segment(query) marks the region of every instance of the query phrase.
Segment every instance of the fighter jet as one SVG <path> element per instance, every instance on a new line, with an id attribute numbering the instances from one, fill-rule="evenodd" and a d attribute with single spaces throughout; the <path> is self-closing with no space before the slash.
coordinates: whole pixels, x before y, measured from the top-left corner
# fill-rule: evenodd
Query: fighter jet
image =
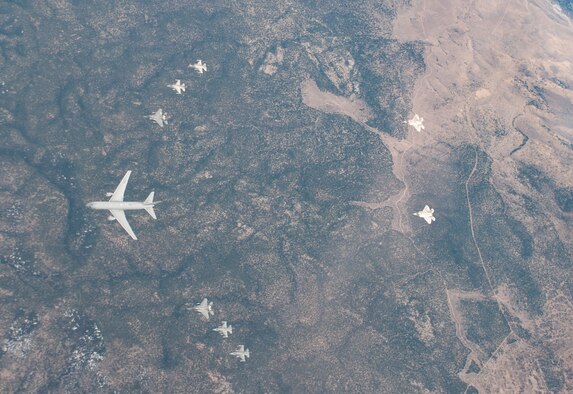
<path id="1" fill-rule="evenodd" d="M 128 202 L 124 201 L 124 194 L 131 172 L 132 171 L 127 171 L 123 178 L 113 193 L 106 193 L 107 196 L 111 197 L 109 201 L 101 201 L 91 202 L 86 205 L 88 207 L 95 210 L 109 210 L 111 213 L 107 220 L 116 220 L 135 241 L 137 239 L 126 218 L 124 210 L 137 210 L 144 209 L 156 220 L 156 216 L 153 208 L 158 202 L 153 202 L 154 194 L 153 190 L 143 202 Z"/>
<path id="2" fill-rule="evenodd" d="M 149 119 L 154 121 L 161 127 L 168 123 L 166 119 L 166 115 L 161 108 L 153 114 L 147 116 Z"/>
<path id="3" fill-rule="evenodd" d="M 250 356 L 249 348 L 245 350 L 244 345 L 239 345 L 238 349 L 236 351 L 232 352 L 229 354 L 235 356 L 240 359 L 241 362 L 245 362 L 247 357 L 248 359 Z"/>
<path id="4" fill-rule="evenodd" d="M 218 327 L 213 329 L 213 331 L 217 331 L 218 332 L 225 338 L 229 337 L 228 336 L 228 334 L 232 334 L 233 327 L 232 326 L 232 325 L 227 326 L 227 322 L 226 321 L 222 321 L 221 324 L 222 325 Z"/>
<path id="5" fill-rule="evenodd" d="M 198 72 L 201 74 L 206 71 L 207 71 L 207 66 L 205 63 L 204 64 L 200 58 L 195 64 L 189 64 L 188 68 L 193 68 Z"/>
<path id="6" fill-rule="evenodd" d="M 419 117 L 418 113 L 417 115 L 416 113 L 413 118 L 407 121 L 407 122 L 410 126 L 412 126 L 419 132 L 424 129 L 425 129 L 425 126 L 423 124 L 423 118 Z M 406 122 L 406 121 L 404 122 L 405 124 Z"/>
<path id="7" fill-rule="evenodd" d="M 169 84 L 166 86 L 176 91 L 176 94 L 182 94 L 183 91 L 184 93 L 186 89 L 186 85 L 183 83 L 182 85 L 180 80 L 176 80 L 176 83 L 174 84 Z"/>
<path id="8" fill-rule="evenodd" d="M 192 309 L 202 314 L 205 318 L 209 319 L 209 315 L 214 315 L 214 311 L 212 309 L 213 302 L 208 302 L 208 298 L 204 298 L 201 303 L 194 307 Z"/>
<path id="9" fill-rule="evenodd" d="M 414 213 L 415 216 L 418 216 L 426 220 L 427 223 L 430 224 L 434 221 L 435 221 L 435 217 L 433 216 L 434 210 L 435 209 L 431 208 L 427 205 L 426 205 L 423 210 L 418 212 Z"/>

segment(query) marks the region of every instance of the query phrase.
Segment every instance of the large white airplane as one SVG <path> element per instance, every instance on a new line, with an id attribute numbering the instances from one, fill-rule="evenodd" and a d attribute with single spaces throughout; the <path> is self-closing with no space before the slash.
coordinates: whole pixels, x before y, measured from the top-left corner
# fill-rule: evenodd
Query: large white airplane
<path id="1" fill-rule="evenodd" d="M 414 213 L 415 216 L 418 216 L 426 220 L 427 223 L 430 224 L 434 221 L 435 221 L 435 217 L 433 216 L 434 210 L 435 209 L 431 208 L 427 205 L 426 205 L 423 210 L 418 212 Z"/>
<path id="2" fill-rule="evenodd" d="M 166 115 L 161 108 L 153 114 L 147 116 L 149 119 L 154 121 L 161 127 L 168 123 L 166 119 Z"/>
<path id="3" fill-rule="evenodd" d="M 419 132 L 424 129 L 425 129 L 425 125 L 424 127 L 423 122 L 424 119 L 418 116 L 420 115 L 416 114 L 415 114 L 413 118 L 407 121 L 407 122 L 410 126 L 412 126 Z M 405 124 L 406 122 L 406 121 L 404 122 Z"/>
<path id="4" fill-rule="evenodd" d="M 132 171 L 127 171 L 123 178 L 113 193 L 106 193 L 107 196 L 111 197 L 109 201 L 97 201 L 88 203 L 86 206 L 95 210 L 109 210 L 112 216 L 107 217 L 110 220 L 116 220 L 135 241 L 137 239 L 126 218 L 124 210 L 139 210 L 144 209 L 156 220 L 156 216 L 153 208 L 158 202 L 153 202 L 154 194 L 153 190 L 143 202 L 128 202 L 124 201 L 124 194 L 131 172 Z"/>
<path id="5" fill-rule="evenodd" d="M 169 84 L 166 86 L 176 91 L 176 94 L 181 94 L 186 91 L 186 87 L 185 83 L 182 84 L 180 80 L 176 80 L 176 83 L 172 84 Z"/>
<path id="6" fill-rule="evenodd" d="M 202 314 L 205 318 L 209 319 L 210 315 L 214 315 L 214 311 L 212 310 L 213 302 L 208 302 L 208 298 L 204 298 L 201 303 L 194 307 L 192 309 Z"/>
<path id="7" fill-rule="evenodd" d="M 225 321 L 220 322 L 222 323 L 221 326 L 218 327 L 213 329 L 213 331 L 217 331 L 218 332 L 225 338 L 229 337 L 228 336 L 228 334 L 232 334 L 233 327 L 230 325 L 227 326 L 227 322 Z"/>
<path id="8" fill-rule="evenodd" d="M 244 345 L 239 345 L 238 349 L 236 351 L 232 352 L 229 354 L 235 356 L 240 359 L 241 362 L 245 362 L 247 357 L 248 359 L 250 356 L 249 348 L 245 350 Z"/>
<path id="9" fill-rule="evenodd" d="M 189 64 L 188 68 L 193 68 L 198 72 L 201 74 L 206 71 L 207 71 L 207 65 L 200 59 L 194 64 Z"/>

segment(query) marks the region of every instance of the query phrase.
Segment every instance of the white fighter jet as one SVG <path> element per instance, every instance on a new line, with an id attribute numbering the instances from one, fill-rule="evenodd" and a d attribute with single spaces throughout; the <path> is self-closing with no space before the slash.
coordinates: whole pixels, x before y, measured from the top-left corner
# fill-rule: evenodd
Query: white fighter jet
<path id="1" fill-rule="evenodd" d="M 240 359 L 241 362 L 245 362 L 247 357 L 248 359 L 250 356 L 249 348 L 245 350 L 244 345 L 239 345 L 238 349 L 236 351 L 232 352 L 229 354 L 235 356 Z"/>
<path id="2" fill-rule="evenodd" d="M 168 123 L 166 119 L 166 115 L 161 108 L 153 114 L 147 116 L 149 119 L 154 121 L 161 127 Z"/>
<path id="3" fill-rule="evenodd" d="M 176 91 L 176 94 L 182 94 L 183 91 L 184 93 L 186 89 L 186 85 L 184 83 L 182 84 L 180 80 L 176 80 L 176 83 L 173 84 L 169 84 L 166 86 Z"/>
<path id="4" fill-rule="evenodd" d="M 153 208 L 158 202 L 153 202 L 154 194 L 153 190 L 143 202 L 128 202 L 124 201 L 124 194 L 131 172 L 128 170 L 114 192 L 105 194 L 109 197 L 111 197 L 109 201 L 103 201 L 89 202 L 86 206 L 92 209 L 99 210 L 109 210 L 112 214 L 107 218 L 110 220 L 116 220 L 135 241 L 137 239 L 126 218 L 124 210 L 137 210 L 144 209 L 156 220 L 156 216 Z"/>
<path id="5" fill-rule="evenodd" d="M 423 210 L 415 213 L 412 215 L 418 216 L 426 220 L 427 223 L 430 224 L 434 221 L 435 221 L 435 217 L 433 216 L 434 210 L 435 209 L 431 208 L 427 205 L 426 205 Z"/>
<path id="6" fill-rule="evenodd" d="M 208 302 L 208 298 L 204 298 L 201 303 L 194 307 L 192 309 L 202 314 L 205 318 L 209 319 L 210 315 L 214 315 L 214 311 L 212 309 L 213 302 Z"/>
<path id="7" fill-rule="evenodd" d="M 213 329 L 213 331 L 217 331 L 218 332 L 225 338 L 229 337 L 228 336 L 228 334 L 232 334 L 233 327 L 230 325 L 227 326 L 227 322 L 226 321 L 222 321 L 221 324 L 222 325 L 218 327 Z"/>
<path id="8" fill-rule="evenodd" d="M 412 126 L 419 132 L 424 129 L 425 129 L 425 126 L 423 124 L 423 118 L 419 117 L 418 113 L 417 115 L 416 113 L 413 118 L 407 121 L 407 123 L 411 126 Z M 406 123 L 406 121 L 403 122 Z"/>
<path id="9" fill-rule="evenodd" d="M 200 59 L 194 64 L 189 64 L 188 68 L 193 68 L 198 72 L 201 74 L 206 71 L 207 71 L 207 65 Z"/>

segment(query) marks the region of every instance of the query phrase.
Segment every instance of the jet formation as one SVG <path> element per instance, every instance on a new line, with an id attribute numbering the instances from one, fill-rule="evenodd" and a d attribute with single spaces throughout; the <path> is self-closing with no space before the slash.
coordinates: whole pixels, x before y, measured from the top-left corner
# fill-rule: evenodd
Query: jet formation
<path id="1" fill-rule="evenodd" d="M 107 218 L 110 220 L 116 220 L 133 239 L 137 239 L 126 218 L 124 210 L 136 210 L 145 209 L 156 220 L 156 216 L 153 208 L 158 202 L 153 202 L 154 196 L 153 190 L 143 202 L 138 202 L 124 201 L 124 195 L 131 171 L 127 172 L 113 193 L 105 193 L 111 199 L 108 201 L 96 201 L 88 203 L 87 207 L 96 210 L 109 210 L 112 215 Z M 207 320 L 214 315 L 213 306 L 213 302 L 209 302 L 207 298 L 203 298 L 202 302 L 191 308 L 202 315 Z M 168 124 L 166 115 L 160 107 L 156 112 L 147 116 L 148 118 L 156 123 L 161 127 Z M 426 205 L 422 211 L 415 212 L 414 215 L 422 218 L 429 224 L 435 221 L 434 210 Z M 239 345 L 237 349 L 229 354 L 236 357 L 242 362 L 245 362 L 247 358 L 250 358 L 250 351 L 243 345 Z M 229 334 L 233 334 L 233 329 L 232 325 L 227 325 L 227 321 L 222 321 L 220 326 L 212 329 L 217 332 L 224 338 L 228 338 Z M 423 122 L 424 119 L 415 114 L 413 118 L 403 122 L 414 127 L 417 132 L 425 129 Z M 166 86 L 172 89 L 179 95 L 186 91 L 186 85 L 178 79 L 172 84 Z M 188 66 L 201 74 L 207 71 L 207 66 L 200 58 L 197 62 Z"/>
<path id="2" fill-rule="evenodd" d="M 106 193 L 106 196 L 111 197 L 109 201 L 96 201 L 86 204 L 87 207 L 97 210 L 109 210 L 112 215 L 107 218 L 110 220 L 116 220 L 135 241 L 137 239 L 126 218 L 124 210 L 135 210 L 144 209 L 156 220 L 156 216 L 153 207 L 158 203 L 153 201 L 154 195 L 152 191 L 147 198 L 142 202 L 127 202 L 123 201 L 124 192 L 132 171 L 128 171 L 116 189 L 114 193 Z M 153 121 L 163 128 L 168 123 L 167 118 L 167 114 L 163 112 L 161 107 L 155 112 L 146 117 Z M 178 79 L 172 84 L 168 84 L 167 87 L 171 88 L 179 95 L 186 91 L 186 85 Z M 190 64 L 189 67 L 193 68 L 200 73 L 207 71 L 207 65 L 200 59 L 194 64 Z"/>
<path id="3" fill-rule="evenodd" d="M 132 239 L 137 240 L 136 236 L 128 222 L 125 215 L 125 210 L 137 210 L 144 209 L 151 215 L 153 219 L 157 219 L 153 207 L 159 202 L 153 202 L 154 194 L 153 190 L 143 202 L 131 201 L 124 201 L 124 194 L 132 171 L 127 171 L 119 184 L 113 193 L 106 193 L 106 197 L 110 197 L 109 201 L 94 201 L 86 204 L 87 207 L 96 210 L 108 210 L 111 214 L 107 219 L 117 221 L 124 229 L 129 234 Z M 206 297 L 200 303 L 191 308 L 202 315 L 207 320 L 214 315 L 213 306 L 213 302 L 209 302 Z M 163 112 L 161 107 L 155 112 L 146 117 L 162 127 L 167 124 L 167 114 Z M 212 329 L 225 338 L 234 332 L 232 325 L 227 325 L 227 321 L 222 321 L 220 326 Z M 250 356 L 249 348 L 245 350 L 244 345 L 240 345 L 236 351 L 229 353 L 239 358 L 241 362 L 245 362 Z M 172 84 L 166 86 L 172 89 L 179 95 L 186 91 L 186 85 L 178 79 Z M 195 64 L 190 64 L 189 67 L 195 69 L 198 73 L 202 74 L 207 71 L 207 66 L 202 60 L 198 60 Z"/>
<path id="4" fill-rule="evenodd" d="M 202 302 L 191 308 L 199 313 L 208 320 L 210 316 L 214 315 L 213 306 L 213 302 L 209 302 L 207 298 L 203 298 Z M 222 321 L 220 326 L 212 329 L 212 330 L 217 332 L 224 338 L 228 338 L 229 334 L 233 334 L 233 329 L 232 325 L 228 325 L 226 321 Z M 240 345 L 236 351 L 229 353 L 232 355 L 238 357 L 240 361 L 245 362 L 250 356 L 249 348 L 245 350 L 244 345 Z"/>

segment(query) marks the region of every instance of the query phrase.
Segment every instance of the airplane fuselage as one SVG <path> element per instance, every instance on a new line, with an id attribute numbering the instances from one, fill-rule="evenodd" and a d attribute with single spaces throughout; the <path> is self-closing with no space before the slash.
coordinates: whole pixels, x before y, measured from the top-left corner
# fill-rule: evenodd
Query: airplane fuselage
<path id="1" fill-rule="evenodd" d="M 94 201 L 96 202 L 91 202 L 86 205 L 88 207 L 95 210 L 139 210 L 154 206 L 154 203 L 150 204 L 143 202 L 137 202 L 115 201 Z"/>

